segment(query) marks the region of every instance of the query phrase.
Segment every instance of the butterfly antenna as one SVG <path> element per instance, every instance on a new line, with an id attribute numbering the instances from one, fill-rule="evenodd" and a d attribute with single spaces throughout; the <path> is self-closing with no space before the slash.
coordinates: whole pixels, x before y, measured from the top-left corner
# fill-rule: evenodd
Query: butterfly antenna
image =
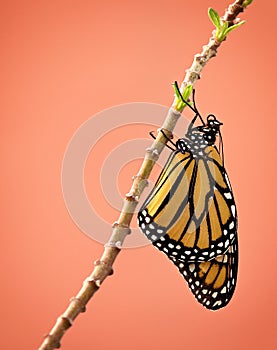
<path id="1" fill-rule="evenodd" d="M 196 112 L 195 112 L 199 117 L 203 125 L 205 125 L 205 123 L 203 119 L 196 106 L 195 97 L 195 90 L 194 88 L 192 94 L 193 98 L 193 102 L 194 108 Z"/>
<path id="2" fill-rule="evenodd" d="M 175 87 L 177 92 L 183 103 L 184 103 L 195 113 L 195 117 L 193 119 L 190 124 L 191 128 L 190 126 L 190 130 L 196 120 L 199 115 L 199 117 L 203 125 L 205 125 L 205 123 L 203 119 L 196 106 L 195 99 L 195 89 L 193 89 L 193 103 L 194 107 L 193 107 L 186 101 L 185 100 L 182 95 L 178 86 L 177 80 L 176 82 L 175 80 L 174 85 Z"/>

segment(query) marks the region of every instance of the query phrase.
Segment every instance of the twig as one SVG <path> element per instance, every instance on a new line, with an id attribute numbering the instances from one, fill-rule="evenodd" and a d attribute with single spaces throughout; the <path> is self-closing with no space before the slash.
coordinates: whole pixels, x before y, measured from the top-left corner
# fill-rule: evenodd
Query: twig
<path id="1" fill-rule="evenodd" d="M 184 104 L 180 104 L 180 100 L 177 95 L 175 98 L 162 127 L 163 132 L 158 132 L 157 137 L 152 144 L 147 150 L 142 164 L 138 173 L 133 179 L 133 183 L 129 193 L 125 197 L 123 207 L 119 218 L 117 222 L 113 224 L 113 228 L 111 236 L 100 259 L 95 261 L 95 265 L 92 273 L 84 282 L 82 287 L 76 297 L 72 298 L 68 307 L 64 313 L 57 319 L 56 323 L 50 332 L 45 338 L 39 350 L 50 350 L 61 347 L 60 341 L 67 329 L 71 327 L 78 314 L 85 311 L 86 305 L 100 286 L 107 276 L 111 275 L 113 271 L 112 268 L 114 262 L 121 249 L 122 244 L 127 235 L 131 232 L 130 228 L 130 224 L 141 194 L 148 182 L 148 178 L 152 169 L 169 138 L 171 138 L 173 130 L 181 113 L 184 108 Z M 190 85 L 194 85 L 199 78 L 202 70 L 209 60 L 216 55 L 217 51 L 223 40 L 218 40 L 215 29 L 207 45 L 203 47 L 201 54 L 196 54 L 191 67 L 187 71 L 184 79 L 180 88 L 181 93 L 184 93 L 186 87 Z M 244 10 L 252 1 L 250 0 L 238 0 L 229 6 L 224 15 L 221 19 L 221 23 L 228 22 L 228 27 L 232 26 L 238 14 Z"/>

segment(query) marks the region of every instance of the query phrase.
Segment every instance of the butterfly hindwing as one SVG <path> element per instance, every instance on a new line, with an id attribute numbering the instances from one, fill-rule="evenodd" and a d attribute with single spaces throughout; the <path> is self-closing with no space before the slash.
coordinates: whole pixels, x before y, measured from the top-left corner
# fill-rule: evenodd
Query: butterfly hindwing
<path id="1" fill-rule="evenodd" d="M 237 237 L 236 237 L 225 253 L 209 261 L 199 262 L 184 262 L 171 258 L 171 259 L 178 269 L 181 274 L 186 280 L 191 291 L 199 303 L 200 303 L 207 308 L 212 310 L 216 310 L 227 305 L 232 297 L 236 285 L 238 266 L 238 250 Z"/>

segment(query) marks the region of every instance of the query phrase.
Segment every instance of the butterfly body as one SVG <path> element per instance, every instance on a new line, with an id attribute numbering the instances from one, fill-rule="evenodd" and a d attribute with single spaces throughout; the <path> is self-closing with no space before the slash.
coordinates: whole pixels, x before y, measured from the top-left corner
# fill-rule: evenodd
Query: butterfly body
<path id="1" fill-rule="evenodd" d="M 236 208 L 230 183 L 220 154 L 214 143 L 221 124 L 213 115 L 208 115 L 207 123 L 196 127 L 191 122 L 185 137 L 180 139 L 176 143 L 176 150 L 172 152 L 154 187 L 138 213 L 138 221 L 140 228 L 147 238 L 175 264 L 187 282 L 197 300 L 209 309 L 215 310 L 224 306 L 228 303 L 233 293 L 236 282 L 238 254 L 237 241 L 237 217 Z"/>

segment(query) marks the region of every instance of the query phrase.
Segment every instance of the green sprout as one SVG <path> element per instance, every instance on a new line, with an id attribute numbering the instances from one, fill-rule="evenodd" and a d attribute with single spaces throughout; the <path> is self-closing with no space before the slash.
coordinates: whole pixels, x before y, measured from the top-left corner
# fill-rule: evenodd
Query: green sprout
<path id="1" fill-rule="evenodd" d="M 236 24 L 229 26 L 228 22 L 223 22 L 219 15 L 214 9 L 210 8 L 209 7 L 208 14 L 209 16 L 216 28 L 216 32 L 215 36 L 218 41 L 220 42 L 226 39 L 227 36 L 231 31 L 245 23 L 245 21 L 242 21 Z M 246 6 L 251 2 L 254 0 L 245 0 L 246 3 L 247 1 L 247 5 Z"/>
<path id="2" fill-rule="evenodd" d="M 185 107 L 186 107 L 186 103 L 182 101 L 186 100 L 188 105 L 189 104 L 191 105 L 192 103 L 187 101 L 192 92 L 193 88 L 193 86 L 191 85 L 187 85 L 184 90 L 182 94 L 181 93 L 178 87 L 177 82 L 175 82 L 173 86 L 174 86 L 174 89 L 177 100 L 175 107 L 177 111 L 182 112 Z"/>
<path id="3" fill-rule="evenodd" d="M 243 7 L 247 7 L 249 5 L 254 1 L 252 0 L 245 0 L 242 5 Z"/>

